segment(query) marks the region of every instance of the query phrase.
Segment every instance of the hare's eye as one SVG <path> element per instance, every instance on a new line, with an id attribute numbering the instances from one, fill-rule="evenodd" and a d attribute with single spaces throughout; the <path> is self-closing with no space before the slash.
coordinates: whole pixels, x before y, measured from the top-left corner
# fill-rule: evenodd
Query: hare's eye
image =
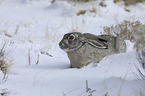
<path id="1" fill-rule="evenodd" d="M 71 34 L 68 38 L 68 40 L 74 41 L 75 39 L 75 35 Z"/>

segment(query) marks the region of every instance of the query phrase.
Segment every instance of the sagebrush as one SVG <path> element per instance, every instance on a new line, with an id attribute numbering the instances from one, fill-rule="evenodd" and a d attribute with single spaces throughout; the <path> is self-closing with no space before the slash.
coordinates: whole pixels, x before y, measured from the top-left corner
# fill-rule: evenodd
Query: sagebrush
<path id="1" fill-rule="evenodd" d="M 103 33 L 111 35 L 120 36 L 122 39 L 129 40 L 132 42 L 135 41 L 135 35 L 139 32 L 137 31 L 138 29 L 142 24 L 140 21 L 135 21 L 131 22 L 131 21 L 124 20 L 124 21 L 116 25 L 112 25 L 108 27 L 109 26 L 105 27 L 104 28 L 104 32 Z"/>

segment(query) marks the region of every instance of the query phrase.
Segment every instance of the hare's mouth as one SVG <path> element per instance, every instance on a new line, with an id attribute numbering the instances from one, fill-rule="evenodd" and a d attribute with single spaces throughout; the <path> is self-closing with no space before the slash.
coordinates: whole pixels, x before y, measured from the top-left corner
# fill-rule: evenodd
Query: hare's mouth
<path id="1" fill-rule="evenodd" d="M 68 52 L 69 50 L 68 46 L 65 44 L 61 44 L 63 45 L 59 46 L 63 51 Z"/>
<path id="2" fill-rule="evenodd" d="M 68 48 L 67 44 L 63 43 L 61 43 L 60 42 L 59 47 L 63 50 Z"/>

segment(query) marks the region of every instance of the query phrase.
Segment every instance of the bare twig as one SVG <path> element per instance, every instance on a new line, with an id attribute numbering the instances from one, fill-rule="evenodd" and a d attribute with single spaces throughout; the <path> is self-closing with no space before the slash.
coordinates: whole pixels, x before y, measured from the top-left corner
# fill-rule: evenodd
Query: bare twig
<path id="1" fill-rule="evenodd" d="M 37 57 L 36 65 L 38 65 L 39 61 L 39 55 L 40 57 L 39 53 Z"/>
<path id="2" fill-rule="evenodd" d="M 31 56 L 30 51 L 30 47 L 28 50 L 28 57 L 29 65 L 31 65 L 31 57 L 30 54 Z"/>
<path id="3" fill-rule="evenodd" d="M 86 79 L 86 92 L 90 94 L 87 96 L 94 96 L 92 95 L 93 93 L 94 92 L 97 90 L 92 90 L 92 89 L 88 87 L 88 81 Z"/>

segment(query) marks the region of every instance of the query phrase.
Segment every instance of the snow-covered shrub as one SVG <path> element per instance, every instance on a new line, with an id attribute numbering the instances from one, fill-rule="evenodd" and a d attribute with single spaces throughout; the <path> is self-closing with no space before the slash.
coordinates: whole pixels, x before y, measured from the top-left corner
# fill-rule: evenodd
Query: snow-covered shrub
<path id="1" fill-rule="evenodd" d="M 134 43 L 134 48 L 136 49 L 137 53 L 138 57 L 137 55 L 139 61 L 143 66 L 144 68 L 145 66 L 145 25 L 144 25 L 139 21 L 133 21 L 135 22 L 127 21 L 126 20 L 117 25 L 113 26 L 113 25 L 108 27 L 104 27 L 104 33 L 107 34 L 112 35 L 119 36 L 123 39 L 125 40 L 129 40 Z"/>
<path id="2" fill-rule="evenodd" d="M 141 25 L 138 29 L 137 27 L 137 33 L 135 35 L 135 41 L 134 39 L 135 45 L 136 50 L 137 48 L 138 58 L 139 62 L 141 63 L 144 68 L 145 68 L 145 25 Z"/>
<path id="3" fill-rule="evenodd" d="M 114 0 L 114 3 L 120 2 L 124 2 L 124 5 L 127 6 L 138 3 L 144 2 L 145 0 Z"/>
<path id="4" fill-rule="evenodd" d="M 144 49 L 145 45 L 145 25 L 142 25 L 136 29 L 137 32 L 135 34 L 135 41 L 134 39 L 135 43 L 135 47 L 138 49 L 141 49 L 145 51 L 145 47 Z"/>
<path id="5" fill-rule="evenodd" d="M 141 63 L 143 68 L 145 68 L 145 47 L 144 50 L 138 50 L 137 53 L 139 62 Z"/>

